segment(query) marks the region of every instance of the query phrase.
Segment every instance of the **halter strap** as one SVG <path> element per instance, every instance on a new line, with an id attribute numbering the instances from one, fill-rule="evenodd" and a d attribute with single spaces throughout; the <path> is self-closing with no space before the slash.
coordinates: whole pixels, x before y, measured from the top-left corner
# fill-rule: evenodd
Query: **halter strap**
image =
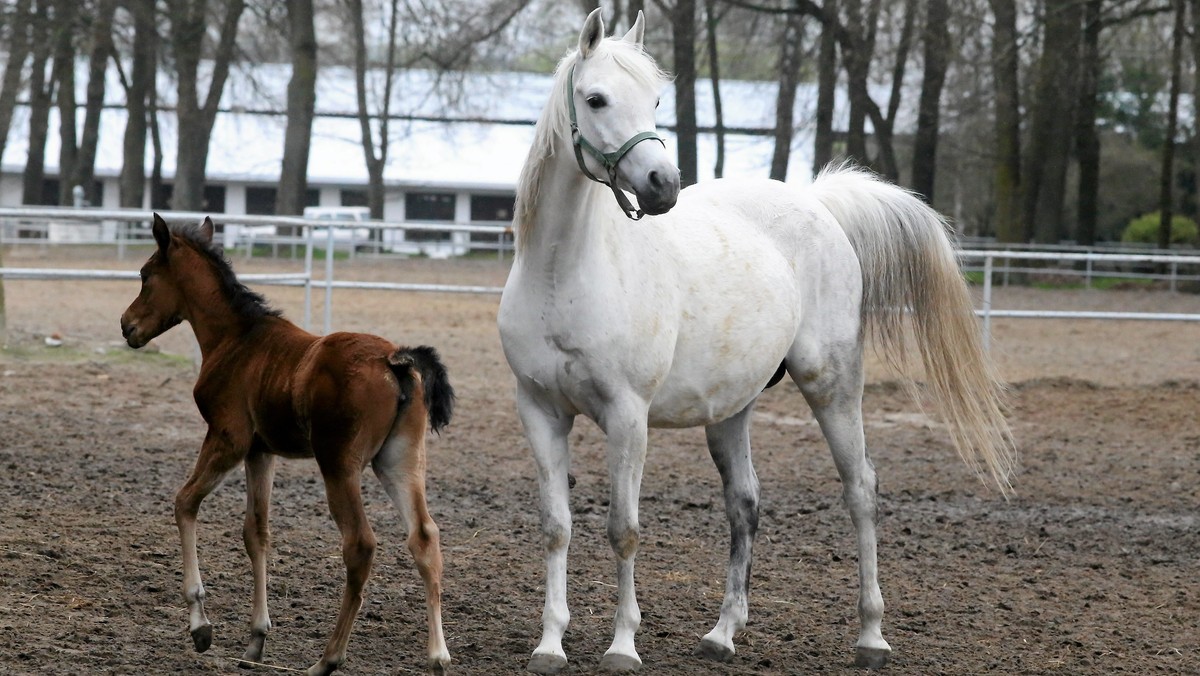
<path id="1" fill-rule="evenodd" d="M 617 187 L 617 169 L 619 161 L 640 142 L 651 139 L 657 140 L 665 146 L 665 140 L 654 131 L 644 131 L 636 134 L 619 147 L 616 151 L 605 153 L 597 148 L 583 136 L 578 127 L 573 88 L 574 66 L 572 66 L 567 83 L 567 96 L 573 148 L 579 167 L 588 178 L 611 188 L 618 203 L 627 217 L 633 220 L 639 220 L 644 216 L 644 212 L 633 207 L 624 191 Z M 583 155 L 585 151 L 595 159 L 604 167 L 608 180 L 597 177 L 588 169 Z"/>

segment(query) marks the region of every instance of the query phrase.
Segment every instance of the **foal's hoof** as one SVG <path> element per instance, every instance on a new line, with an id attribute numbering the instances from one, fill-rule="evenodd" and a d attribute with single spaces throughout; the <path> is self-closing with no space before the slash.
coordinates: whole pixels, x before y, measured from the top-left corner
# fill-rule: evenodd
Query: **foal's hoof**
<path id="1" fill-rule="evenodd" d="M 735 653 L 734 649 L 705 638 L 701 640 L 695 651 L 696 655 L 706 659 L 718 662 L 731 662 Z"/>
<path id="2" fill-rule="evenodd" d="M 196 652 L 201 653 L 205 652 L 211 647 L 213 631 L 211 624 L 205 624 L 191 631 L 191 635 Z"/>
<path id="3" fill-rule="evenodd" d="M 888 663 L 890 656 L 890 650 L 877 648 L 873 648 L 858 646 L 856 650 L 855 666 L 860 668 L 873 669 L 881 669 Z"/>
<path id="4" fill-rule="evenodd" d="M 567 659 L 563 656 L 550 653 L 534 653 L 527 666 L 527 671 L 538 674 L 547 675 L 554 675 L 560 673 L 567 665 Z"/>
<path id="5" fill-rule="evenodd" d="M 612 673 L 626 673 L 635 672 L 639 670 L 642 664 L 641 660 L 636 655 L 632 656 L 619 653 L 606 653 L 599 664 L 602 670 Z"/>

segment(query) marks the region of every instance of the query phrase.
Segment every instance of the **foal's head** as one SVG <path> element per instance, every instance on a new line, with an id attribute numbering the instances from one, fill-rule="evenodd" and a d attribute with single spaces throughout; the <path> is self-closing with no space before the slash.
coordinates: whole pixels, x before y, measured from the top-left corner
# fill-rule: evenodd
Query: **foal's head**
<path id="1" fill-rule="evenodd" d="M 229 263 L 213 245 L 214 225 L 208 216 L 199 226 L 170 228 L 158 214 L 154 214 L 152 231 L 157 247 L 141 269 L 141 291 L 121 317 L 122 333 L 130 347 L 138 348 L 186 319 L 194 321 L 194 317 L 187 316 L 189 300 L 203 304 L 206 311 L 227 310 L 233 318 L 240 320 L 280 314 L 268 306 L 263 298 L 238 282 Z"/>

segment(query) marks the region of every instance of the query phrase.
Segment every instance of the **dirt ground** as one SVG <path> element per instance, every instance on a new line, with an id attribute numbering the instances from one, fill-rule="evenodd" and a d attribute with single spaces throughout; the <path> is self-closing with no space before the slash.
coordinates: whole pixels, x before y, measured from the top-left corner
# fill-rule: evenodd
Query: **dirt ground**
<path id="1" fill-rule="evenodd" d="M 937 423 L 924 416 L 883 369 L 872 365 L 865 403 L 868 441 L 880 479 L 880 567 L 893 674 L 1200 674 L 1200 327 L 1191 324 L 995 320 L 994 354 L 1012 389 L 1012 422 L 1024 461 L 1009 502 L 968 473 Z M 134 352 L 121 346 L 117 318 L 136 292 L 136 282 L 7 281 L 9 347 L 0 354 L 0 661 L 8 673 L 234 673 L 248 637 L 250 574 L 240 537 L 245 485 L 236 472 L 201 510 L 200 556 L 216 640 L 209 653 L 194 654 L 188 634 L 171 498 L 189 470 L 205 430 L 191 400 L 194 346 L 186 325 L 157 340 L 161 353 Z M 699 430 L 652 431 L 642 493 L 638 593 L 643 615 L 638 647 L 649 674 L 817 674 L 853 672 L 857 578 L 853 535 L 829 453 L 799 393 L 781 385 L 764 394 L 755 416 L 754 443 L 763 504 L 751 592 L 751 622 L 728 666 L 700 661 L 691 651 L 719 614 L 728 541 L 719 484 Z M 516 417 L 512 383 L 493 324 L 498 296 L 338 291 L 334 303 L 334 328 L 375 332 L 402 343 L 436 345 L 449 366 L 460 401 L 450 429 L 430 442 L 429 503 L 442 532 L 446 562 L 444 619 L 455 671 L 468 674 L 519 673 L 539 638 L 543 575 L 533 466 Z M 331 627 L 343 578 L 338 539 L 314 464 L 284 460 L 275 481 L 267 662 L 295 670 L 317 660 Z M 607 486 L 600 433 L 583 422 L 572 435 L 574 537 L 568 566 L 572 622 L 565 641 L 572 673 L 593 673 L 611 638 L 616 572 L 604 533 Z M 369 474 L 364 489 L 380 546 L 367 600 L 351 640 L 346 674 L 420 673 L 425 642 L 423 590 L 403 544 L 399 518 Z M 1200 296 L 1143 291 L 1042 290 L 998 289 L 995 307 L 1200 312 Z M 339 261 L 338 278 L 501 285 L 508 269 L 502 261 Z M 6 265 L 137 268 L 142 260 L 30 248 L 4 252 Z M 303 314 L 299 288 L 262 287 L 291 318 Z M 241 272 L 278 271 L 292 266 L 237 260 Z M 66 345 L 46 348 L 43 337 L 58 332 Z"/>

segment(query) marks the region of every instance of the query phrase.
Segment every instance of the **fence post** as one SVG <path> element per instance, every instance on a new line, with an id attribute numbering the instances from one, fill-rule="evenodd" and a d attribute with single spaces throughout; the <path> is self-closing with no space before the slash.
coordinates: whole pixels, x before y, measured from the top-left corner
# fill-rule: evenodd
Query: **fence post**
<path id="1" fill-rule="evenodd" d="M 1177 268 L 1178 264 L 1177 261 L 1172 261 L 1170 265 L 1170 271 L 1171 269 L 1169 288 L 1172 293 L 1176 292 Z"/>
<path id="2" fill-rule="evenodd" d="M 993 259 L 990 255 L 985 258 L 984 271 L 984 281 L 982 307 L 983 311 L 983 325 L 982 329 L 983 345 L 985 352 L 990 352 L 991 332 L 991 318 L 990 314 L 992 299 L 992 287 Z"/>
<path id="3" fill-rule="evenodd" d="M 1085 278 L 1086 282 L 1085 284 L 1086 288 L 1090 289 L 1092 285 L 1093 260 L 1091 257 L 1091 252 L 1088 252 L 1089 257 L 1086 260 L 1086 271 Z"/>
<path id="4" fill-rule="evenodd" d="M 304 224 L 305 247 L 305 273 L 306 275 L 304 283 L 304 326 L 305 330 L 311 330 L 312 300 L 313 253 L 313 230 L 310 224 Z"/>
<path id="5" fill-rule="evenodd" d="M 334 236 L 335 230 L 331 224 L 328 228 L 327 247 L 325 254 L 325 294 L 324 317 L 324 328 L 323 335 L 327 335 L 331 332 L 332 322 L 333 259 L 335 240 Z"/>

